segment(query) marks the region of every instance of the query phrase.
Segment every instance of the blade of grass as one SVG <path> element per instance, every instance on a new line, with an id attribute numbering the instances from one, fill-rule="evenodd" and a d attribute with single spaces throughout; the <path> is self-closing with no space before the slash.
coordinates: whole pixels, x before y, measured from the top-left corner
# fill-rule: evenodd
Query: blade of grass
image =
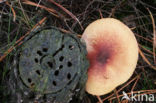
<path id="1" fill-rule="evenodd" d="M 154 53 L 150 50 L 152 49 L 143 45 L 139 44 L 139 47 L 151 54 L 152 54 Z"/>
<path id="2" fill-rule="evenodd" d="M 8 24 L 8 28 L 7 37 L 8 41 L 7 39 L 8 44 L 10 44 L 10 35 L 11 23 L 11 16 L 9 16 Z M 11 12 L 11 7 L 10 9 L 10 14 Z"/>
<path id="3" fill-rule="evenodd" d="M 30 24 L 29 21 L 30 21 L 28 16 L 26 14 L 21 3 L 21 0 L 18 0 L 18 2 L 20 6 L 22 12 L 24 16 L 24 18 L 26 22 L 26 24 L 27 24 L 30 29 L 32 27 L 28 25 Z"/>

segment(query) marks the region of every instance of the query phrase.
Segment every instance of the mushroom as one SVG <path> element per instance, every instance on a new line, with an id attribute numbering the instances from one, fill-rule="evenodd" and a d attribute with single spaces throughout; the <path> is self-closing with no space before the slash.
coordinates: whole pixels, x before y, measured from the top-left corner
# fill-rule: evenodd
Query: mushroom
<path id="1" fill-rule="evenodd" d="M 95 21 L 88 26 L 85 30 L 83 34 L 81 39 L 86 43 L 87 51 L 88 52 L 87 56 L 88 60 L 89 58 L 90 66 L 88 70 L 88 79 L 86 85 L 86 91 L 91 94 L 94 95 L 98 95 L 98 96 L 106 94 L 110 92 L 120 85 L 127 81 L 131 76 L 135 70 L 138 58 L 138 45 L 135 37 L 132 31 L 124 24 L 118 20 L 113 18 L 104 18 Z"/>

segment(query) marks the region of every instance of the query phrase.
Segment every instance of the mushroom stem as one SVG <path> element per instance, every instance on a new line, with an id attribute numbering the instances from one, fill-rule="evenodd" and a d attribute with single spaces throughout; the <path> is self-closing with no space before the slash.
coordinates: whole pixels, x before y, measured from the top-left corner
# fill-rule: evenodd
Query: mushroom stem
<path id="1" fill-rule="evenodd" d="M 100 96 L 97 96 L 97 98 L 99 101 L 99 103 L 103 103 L 102 98 L 101 100 Z"/>

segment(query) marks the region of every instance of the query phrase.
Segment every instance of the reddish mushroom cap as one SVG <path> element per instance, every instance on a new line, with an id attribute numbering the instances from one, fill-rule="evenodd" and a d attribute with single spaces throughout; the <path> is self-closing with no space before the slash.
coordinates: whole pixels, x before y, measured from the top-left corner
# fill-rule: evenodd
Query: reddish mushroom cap
<path id="1" fill-rule="evenodd" d="M 82 36 L 82 40 L 85 41 L 87 49 L 88 54 L 87 56 L 90 62 L 90 66 L 88 70 L 88 79 L 86 85 L 86 91 L 91 94 L 96 95 L 103 95 L 110 92 L 118 86 L 122 84 L 128 80 L 131 76 L 135 70 L 138 58 L 138 45 L 135 37 L 132 31 L 124 24 L 118 20 L 111 18 L 103 18 L 105 19 L 100 19 L 95 21 L 88 26 L 85 30 Z"/>

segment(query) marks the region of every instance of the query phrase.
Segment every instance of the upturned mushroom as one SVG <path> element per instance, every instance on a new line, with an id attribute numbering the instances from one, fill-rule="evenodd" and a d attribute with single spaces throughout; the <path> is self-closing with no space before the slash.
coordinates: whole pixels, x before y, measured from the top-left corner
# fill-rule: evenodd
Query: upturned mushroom
<path id="1" fill-rule="evenodd" d="M 91 94 L 94 95 L 98 95 L 98 96 L 106 94 L 110 92 L 120 85 L 127 81 L 131 76 L 135 70 L 138 58 L 138 45 L 135 37 L 132 31 L 124 24 L 118 20 L 113 18 L 104 18 L 95 21 L 88 26 L 85 30 L 82 36 L 82 40 L 85 41 L 87 49 L 88 54 L 87 55 L 88 58 L 90 63 L 90 66 L 88 70 L 88 79 L 86 85 L 86 91 Z"/>

